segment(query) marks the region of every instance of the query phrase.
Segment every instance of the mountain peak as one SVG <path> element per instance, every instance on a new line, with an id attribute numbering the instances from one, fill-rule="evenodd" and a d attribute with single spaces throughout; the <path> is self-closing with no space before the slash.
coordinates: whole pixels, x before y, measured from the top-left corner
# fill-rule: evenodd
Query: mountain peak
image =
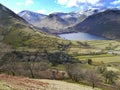
<path id="1" fill-rule="evenodd" d="M 58 15 L 53 13 L 51 15 L 50 13 L 48 17 L 51 18 L 58 17 Z"/>
<path id="2" fill-rule="evenodd" d="M 34 23 L 38 22 L 36 21 L 41 21 L 41 19 L 45 18 L 47 15 L 42 14 L 34 12 L 27 10 L 23 10 L 25 11 L 20 11 L 22 12 L 18 13 L 19 16 L 23 18 L 28 22 L 29 22 L 29 23 L 34 25 Z"/>
<path id="3" fill-rule="evenodd" d="M 31 14 L 38 15 L 42 15 L 46 16 L 47 15 L 43 14 L 31 11 L 27 10 L 24 10 L 20 12 L 19 11 L 18 15 L 23 14 L 23 15 L 26 14 Z"/>

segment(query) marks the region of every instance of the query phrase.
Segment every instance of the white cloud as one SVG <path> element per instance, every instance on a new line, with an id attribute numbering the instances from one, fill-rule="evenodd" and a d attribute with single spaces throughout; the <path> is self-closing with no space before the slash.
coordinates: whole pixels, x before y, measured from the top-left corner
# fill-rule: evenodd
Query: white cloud
<path id="1" fill-rule="evenodd" d="M 26 4 L 27 6 L 33 4 L 34 3 L 33 0 L 26 0 L 25 2 L 25 6 Z"/>
<path id="2" fill-rule="evenodd" d="M 17 2 L 16 4 L 17 6 L 21 6 L 25 4 L 22 2 Z"/>
<path id="3" fill-rule="evenodd" d="M 93 5 L 96 4 L 98 4 L 100 0 L 86 0 L 87 2 Z"/>
<path id="4" fill-rule="evenodd" d="M 74 7 L 72 6 L 78 7 L 77 2 L 77 0 L 68 0 L 67 5 L 65 6 L 70 7 Z"/>
<path id="5" fill-rule="evenodd" d="M 57 0 L 58 3 L 62 5 L 66 5 L 68 2 L 68 0 Z"/>
<path id="6" fill-rule="evenodd" d="M 47 12 L 47 10 L 43 9 L 39 10 L 37 12 L 42 14 L 46 14 Z"/>
<path id="7" fill-rule="evenodd" d="M 78 7 L 81 9 L 79 10 L 84 10 L 84 7 L 82 6 Z"/>
<path id="8" fill-rule="evenodd" d="M 98 2 L 101 0 L 57 0 L 57 3 L 65 6 L 70 7 L 76 6 L 77 7 L 81 5 L 82 4 L 89 4 L 93 5 L 98 4 Z"/>
<path id="9" fill-rule="evenodd" d="M 57 3 L 65 7 L 70 8 L 72 7 L 76 7 L 80 9 L 85 10 L 93 8 L 97 8 L 102 9 L 106 8 L 106 9 L 110 7 L 113 8 L 119 8 L 120 10 L 120 0 L 56 0 Z"/>
<path id="10" fill-rule="evenodd" d="M 17 2 L 16 5 L 19 6 L 28 6 L 34 4 L 34 1 L 32 0 L 25 0 L 25 2 Z"/>
<path id="11" fill-rule="evenodd" d="M 101 3 L 97 3 L 97 4 L 94 5 L 96 6 L 103 6 L 105 5 Z"/>
<path id="12" fill-rule="evenodd" d="M 120 0 L 116 0 L 110 3 L 113 5 L 115 5 L 120 4 Z"/>

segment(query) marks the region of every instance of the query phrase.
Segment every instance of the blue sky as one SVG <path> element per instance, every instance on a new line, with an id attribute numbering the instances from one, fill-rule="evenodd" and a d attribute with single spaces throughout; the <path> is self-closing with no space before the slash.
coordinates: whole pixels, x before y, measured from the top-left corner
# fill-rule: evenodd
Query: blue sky
<path id="1" fill-rule="evenodd" d="M 17 13 L 23 10 L 28 10 L 41 13 L 45 14 L 49 14 L 53 12 L 69 12 L 77 10 L 85 10 L 95 8 L 101 9 L 102 8 L 120 8 L 120 0 L 0 0 L 0 3 L 4 5 L 10 9 Z"/>

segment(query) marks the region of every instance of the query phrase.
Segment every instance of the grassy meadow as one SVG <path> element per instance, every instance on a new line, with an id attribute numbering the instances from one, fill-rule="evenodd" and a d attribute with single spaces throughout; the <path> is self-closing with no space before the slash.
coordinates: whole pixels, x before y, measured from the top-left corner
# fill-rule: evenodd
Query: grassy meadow
<path id="1" fill-rule="evenodd" d="M 90 58 L 94 60 L 92 61 L 98 62 L 102 62 L 106 63 L 113 62 L 120 62 L 120 43 L 119 41 L 111 40 L 95 40 L 91 41 L 81 41 L 81 43 L 87 43 L 88 46 L 84 46 L 84 45 L 79 47 L 79 49 L 77 46 L 79 46 L 77 42 L 76 44 L 76 47 L 72 47 L 70 49 L 70 53 L 77 54 L 72 56 L 74 56 L 74 57 L 80 60 L 85 60 Z M 74 44 L 75 46 L 75 43 Z"/>
<path id="2" fill-rule="evenodd" d="M 82 84 L 90 86 L 92 86 L 90 81 L 89 80 L 86 75 L 87 71 L 94 70 L 95 68 L 95 70 L 99 67 L 106 67 L 108 71 L 112 71 L 117 73 L 120 77 L 120 56 L 119 51 L 120 47 L 120 43 L 119 41 L 109 40 L 105 40 L 99 41 L 101 40 L 93 41 L 63 41 L 60 39 L 55 39 L 60 43 L 55 44 L 55 46 L 57 47 L 53 47 L 54 45 L 50 43 L 50 47 L 49 45 L 46 49 L 48 53 L 45 53 L 49 56 L 53 55 L 54 56 L 52 53 L 56 53 L 55 55 L 60 55 L 58 54 L 57 54 L 57 50 L 62 50 L 58 47 L 59 45 L 59 44 L 64 46 L 68 44 L 69 44 L 69 46 L 64 53 L 67 53 L 71 55 L 76 60 L 84 62 L 85 63 L 79 64 L 74 64 L 70 66 L 70 70 L 75 74 L 83 70 L 82 73 L 86 78 L 83 79 L 83 81 L 76 82 L 81 85 Z M 11 71 L 6 73 L 11 74 L 12 70 L 16 72 L 15 75 L 18 75 L 20 71 L 24 73 L 24 75 L 28 75 L 30 78 L 40 78 L 39 74 L 40 76 L 41 74 L 41 79 L 42 77 L 46 78 L 46 77 L 50 76 L 49 79 L 54 74 L 50 72 L 52 71 L 53 72 L 54 70 L 56 78 L 61 80 L 61 79 L 65 81 L 73 80 L 75 79 L 68 78 L 68 75 L 64 77 L 62 75 L 67 73 L 66 68 L 67 64 L 65 63 L 54 65 L 51 64 L 51 62 L 42 62 L 38 63 L 38 61 L 34 63 L 28 62 L 25 61 L 24 63 L 18 62 L 12 63 L 14 62 L 9 62 L 13 65 L 17 63 L 17 66 L 12 67 L 10 66 L 7 68 L 7 72 L 10 67 Z M 37 55 L 37 51 L 42 51 L 41 50 L 41 48 L 37 48 L 31 47 L 33 48 L 27 47 L 19 47 L 10 49 L 7 51 L 6 49 L 10 47 L 11 46 L 4 45 L 5 49 L 2 51 L 2 45 L 1 47 L 1 53 L 14 51 L 15 50 L 20 52 L 27 51 L 31 52 L 32 56 L 30 58 L 28 53 L 28 58 L 27 56 L 27 52 L 26 55 L 22 55 L 25 56 L 27 58 L 32 60 L 32 58 L 34 59 L 34 55 Z M 104 78 L 101 73 L 100 76 L 100 82 L 101 80 L 100 85 L 98 83 L 96 87 L 104 90 L 115 90 L 117 89 L 113 89 L 112 85 L 106 84 L 105 83 Z M 1 81 L 0 84 L 0 86 L 6 89 L 7 90 L 11 90 L 10 87 L 4 86 L 6 85 L 5 83 Z M 88 64 L 88 59 L 91 59 L 92 61 L 92 65 Z M 115 52 L 110 53 L 111 49 L 113 51 L 117 51 L 117 53 Z M 56 56 L 55 57 L 55 59 L 59 59 Z M 12 57 L 11 60 L 15 58 L 16 57 Z M 14 70 L 14 68 L 16 68 L 19 70 Z M 48 76 L 44 76 L 47 75 L 47 74 L 49 73 L 49 75 Z M 65 73 L 62 74 L 63 70 Z M 42 58 L 40 59 L 44 60 L 44 58 Z M 35 77 L 32 76 L 32 74 L 35 76 Z M 23 70 L 27 70 L 27 72 L 25 71 Z M 40 55 L 41 52 L 39 52 Z M 45 43 L 44 41 L 43 44 Z M 0 44 L 3 45 L 2 43 Z M 19 52 L 18 55 L 20 54 Z M 37 57 L 40 58 L 39 56 Z M 53 42 L 55 43 L 55 41 Z M 42 50 L 44 51 L 44 49 Z M 53 57 L 52 59 L 54 59 Z M 2 57 L 2 54 L 1 55 Z M 47 67 L 44 67 L 45 66 Z M 32 70 L 34 71 L 31 71 Z M 43 71 L 44 70 L 46 71 Z M 107 86 L 107 89 L 106 88 Z"/>

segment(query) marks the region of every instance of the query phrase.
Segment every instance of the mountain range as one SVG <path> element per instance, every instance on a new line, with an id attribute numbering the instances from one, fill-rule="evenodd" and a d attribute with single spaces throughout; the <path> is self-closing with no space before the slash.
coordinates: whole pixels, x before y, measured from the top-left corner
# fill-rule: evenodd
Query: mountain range
<path id="1" fill-rule="evenodd" d="M 42 41 L 41 39 L 44 37 L 48 38 L 51 37 L 53 37 L 49 39 L 56 39 L 56 37 L 49 34 L 48 33 L 56 34 L 63 33 L 80 32 L 84 32 L 100 36 L 105 37 L 109 39 L 120 39 L 120 30 L 119 32 L 120 24 L 120 10 L 116 9 L 98 10 L 97 9 L 82 11 L 76 11 L 68 13 L 57 12 L 49 14 L 50 15 L 45 15 L 38 13 L 33 12 L 25 10 L 19 13 L 18 14 L 18 15 L 13 12 L 12 11 L 1 4 L 0 5 L 0 40 L 5 43 L 14 45 L 15 46 L 28 45 L 28 42 L 30 45 L 34 45 L 33 42 L 37 43 L 37 44 L 39 47 L 38 43 Z M 30 38 L 26 39 L 24 43 L 22 42 L 26 36 Z M 19 34 L 21 35 L 19 38 Z M 13 37 L 18 37 L 16 38 Z M 41 41 L 39 41 L 40 39 Z M 4 27 L 5 26 L 7 27 Z M 23 34 L 20 34 L 21 33 Z M 40 37 L 37 37 L 38 36 Z"/>
<path id="2" fill-rule="evenodd" d="M 38 18 L 37 15 L 31 14 L 30 13 L 32 12 L 28 11 L 23 11 L 18 14 L 19 15 L 25 19 L 27 21 L 32 24 L 36 27 L 42 29 L 44 31 L 51 33 L 56 33 L 54 34 L 62 33 L 81 32 L 85 32 L 96 35 L 104 37 L 111 39 L 120 39 L 120 34 L 119 30 L 120 26 L 120 10 L 116 9 L 104 9 L 100 10 L 94 9 L 89 9 L 91 10 L 81 11 L 76 11 L 68 13 L 66 13 L 58 12 L 47 15 L 42 15 L 38 13 L 36 13 L 39 17 L 41 19 L 34 20 L 36 19 L 30 18 L 33 20 L 29 20 L 29 17 L 24 17 L 27 16 L 34 17 Z M 25 13 L 26 12 L 28 13 Z"/>
<path id="3" fill-rule="evenodd" d="M 43 30 L 47 32 L 53 33 L 57 33 L 72 32 L 65 29 L 69 28 L 67 27 L 71 27 L 81 22 L 86 18 L 89 16 L 98 12 L 98 10 L 94 9 L 95 10 L 80 11 L 78 11 L 67 13 L 58 12 L 52 13 L 48 15 L 44 15 L 42 14 L 29 11 L 26 11 L 26 10 L 19 13 L 17 14 L 20 16 L 30 23 L 31 24 L 37 27 L 42 29 Z"/>

